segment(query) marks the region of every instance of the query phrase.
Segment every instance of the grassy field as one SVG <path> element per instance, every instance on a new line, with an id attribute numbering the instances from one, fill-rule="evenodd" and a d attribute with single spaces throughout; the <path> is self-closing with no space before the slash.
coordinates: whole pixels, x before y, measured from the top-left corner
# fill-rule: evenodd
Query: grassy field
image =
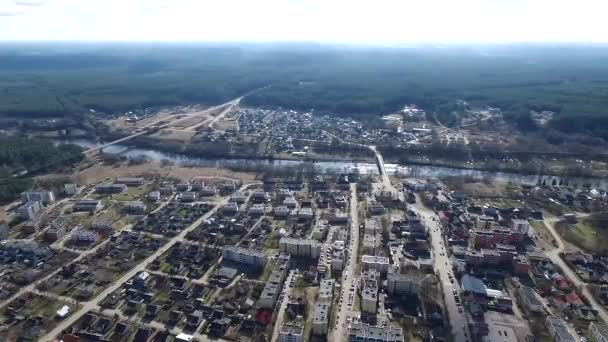
<path id="1" fill-rule="evenodd" d="M 112 199 L 122 201 L 127 201 L 142 200 L 146 192 L 148 187 L 144 185 L 145 186 L 135 187 L 130 187 L 125 191 L 119 194 L 114 195 L 113 194 Z"/>
<path id="2" fill-rule="evenodd" d="M 543 221 L 529 221 L 534 230 L 538 239 L 536 242 L 537 246 L 546 250 L 549 250 L 557 247 L 554 237 L 548 229 Z"/>
<path id="3" fill-rule="evenodd" d="M 566 222 L 561 222 L 556 225 L 556 227 L 559 232 L 566 240 L 579 247 L 589 252 L 604 255 L 608 255 L 608 214 L 595 214 L 581 219 L 575 224 L 569 224 Z"/>
<path id="4" fill-rule="evenodd" d="M 274 266 L 275 265 L 271 262 L 267 262 L 263 271 L 259 277 L 258 276 L 257 280 L 262 281 L 267 281 L 271 274 Z"/>

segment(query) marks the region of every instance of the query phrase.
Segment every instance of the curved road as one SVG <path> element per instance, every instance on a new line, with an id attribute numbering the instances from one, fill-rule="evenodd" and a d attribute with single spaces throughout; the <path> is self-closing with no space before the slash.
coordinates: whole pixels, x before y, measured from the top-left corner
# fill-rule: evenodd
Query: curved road
<path id="1" fill-rule="evenodd" d="M 557 248 L 545 253 L 553 263 L 559 266 L 570 280 L 582 293 L 587 299 L 591 307 L 598 312 L 598 314 L 604 322 L 608 322 L 608 314 L 605 308 L 597 302 L 589 290 L 587 285 L 589 284 L 581 280 L 575 272 L 563 260 L 560 255 L 565 249 L 565 245 L 560 234 L 559 234 L 555 228 L 555 224 L 560 221 L 559 217 L 552 216 L 550 217 L 544 216 L 544 222 L 558 244 Z M 588 216 L 588 214 L 584 215 L 578 215 L 579 218 Z"/>

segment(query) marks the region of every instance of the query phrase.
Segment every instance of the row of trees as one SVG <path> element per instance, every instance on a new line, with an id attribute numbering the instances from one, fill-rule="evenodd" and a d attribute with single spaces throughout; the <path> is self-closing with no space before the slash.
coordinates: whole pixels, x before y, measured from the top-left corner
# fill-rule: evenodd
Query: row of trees
<path id="1" fill-rule="evenodd" d="M 608 49 L 597 47 L 582 48 L 512 47 L 501 51 L 493 58 L 461 49 L 357 49 L 311 46 L 206 46 L 122 47 L 118 49 L 95 49 L 83 54 L 81 45 L 72 54 L 67 46 L 61 56 L 40 46 L 36 54 L 6 51 L 3 56 L 7 63 L 0 68 L 8 82 L 0 86 L 0 112 L 16 117 L 75 115 L 90 108 L 107 112 L 124 111 L 146 107 L 190 103 L 217 104 L 265 86 L 271 86 L 247 96 L 244 101 L 248 105 L 281 107 L 308 110 L 326 111 L 340 115 L 375 116 L 401 109 L 404 104 L 413 103 L 435 114 L 444 125 L 457 124 L 458 100 L 462 99 L 473 105 L 488 105 L 502 108 L 519 129 L 534 130 L 535 126 L 528 115 L 530 110 L 552 110 L 558 114 L 551 124 L 556 129 L 568 132 L 583 132 L 608 137 L 608 118 L 606 96 L 608 73 L 602 61 L 608 57 Z"/>
<path id="2" fill-rule="evenodd" d="M 77 162 L 83 160 L 82 148 L 78 146 L 66 144 L 57 145 L 47 140 L 5 136 L 0 136 L 0 203 L 3 203 L 14 200 L 20 193 L 30 188 L 33 184 L 33 180 L 19 175 L 30 175 L 42 172 L 55 170 L 72 165 Z"/>

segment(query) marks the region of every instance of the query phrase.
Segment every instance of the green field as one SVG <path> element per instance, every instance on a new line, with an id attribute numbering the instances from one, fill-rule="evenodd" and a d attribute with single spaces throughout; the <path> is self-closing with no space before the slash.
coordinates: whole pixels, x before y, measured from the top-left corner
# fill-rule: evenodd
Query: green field
<path id="1" fill-rule="evenodd" d="M 569 224 L 565 222 L 561 222 L 556 225 L 556 227 L 561 235 L 567 240 L 573 244 L 589 252 L 604 255 L 608 255 L 608 214 L 594 214 L 592 215 L 581 219 L 575 224 Z"/>

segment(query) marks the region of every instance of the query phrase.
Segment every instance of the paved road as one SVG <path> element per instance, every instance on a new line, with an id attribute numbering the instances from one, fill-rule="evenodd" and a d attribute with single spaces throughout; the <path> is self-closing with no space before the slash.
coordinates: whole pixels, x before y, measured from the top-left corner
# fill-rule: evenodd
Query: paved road
<path id="1" fill-rule="evenodd" d="M 385 163 L 383 157 L 380 153 L 375 146 L 369 145 L 368 148 L 373 151 L 376 157 L 377 164 L 379 171 L 381 179 L 381 184 L 382 190 L 389 191 L 396 195 L 401 202 L 405 202 L 405 197 L 403 193 L 393 186 L 391 182 L 385 167 Z"/>
<path id="2" fill-rule="evenodd" d="M 348 305 L 348 293 L 352 283 L 356 280 L 355 272 L 359 263 L 358 257 L 359 235 L 359 222 L 358 201 L 355 182 L 350 184 L 350 214 L 351 222 L 350 226 L 351 232 L 351 237 L 349 245 L 349 258 L 350 262 L 343 273 L 341 291 L 340 295 L 342 296 L 343 300 L 336 312 L 338 313 L 338 319 L 335 321 L 338 322 L 338 326 L 331 327 L 333 335 L 333 339 L 337 341 L 343 341 L 347 340 L 348 329 L 347 326 L 346 319 L 349 313 L 353 312 L 353 307 Z"/>
<path id="3" fill-rule="evenodd" d="M 443 238 L 438 216 L 430 209 L 424 206 L 418 198 L 414 207 L 418 214 L 423 217 L 423 221 L 430 231 L 434 260 L 434 267 L 436 272 L 439 276 L 440 283 L 444 294 L 444 301 L 452 330 L 453 342 L 464 342 L 469 340 L 470 334 L 465 315 L 458 312 L 458 306 L 452 293 L 455 288 L 460 294 L 460 287 L 457 279 L 455 277 L 453 285 L 450 281 L 448 275 L 452 272 L 447 252 L 444 246 Z"/>
<path id="4" fill-rule="evenodd" d="M 234 108 L 234 106 L 238 105 L 242 98 L 238 98 L 220 106 L 219 107 L 226 106 L 217 116 L 204 120 L 201 122 L 186 128 L 185 127 L 185 131 L 196 131 L 200 127 L 207 125 L 208 127 L 213 128 L 212 125 L 217 121 L 222 118 Z M 218 110 L 218 106 L 213 108 Z M 206 110 L 205 113 L 209 112 L 209 110 Z"/>
<path id="5" fill-rule="evenodd" d="M 86 154 L 100 150 L 106 147 L 126 141 L 134 138 L 140 136 L 148 134 L 145 130 L 144 131 L 136 133 L 130 135 L 114 141 L 83 151 Z M 196 114 L 197 115 L 205 114 L 219 109 L 223 107 L 228 105 L 230 109 L 234 105 L 239 103 L 242 97 L 238 98 L 217 106 L 211 107 L 203 111 Z M 165 128 L 174 125 L 178 123 L 192 118 L 192 115 L 189 115 L 175 120 L 158 127 L 161 128 Z M 153 124 L 158 123 L 156 122 L 146 126 L 148 127 Z M 225 115 L 225 112 L 222 113 Z"/>
<path id="6" fill-rule="evenodd" d="M 385 165 L 383 157 L 377 150 L 378 149 L 374 146 L 371 145 L 367 147 L 374 152 L 380 175 L 382 183 L 385 188 L 390 191 L 394 191 L 395 190 L 391 183 L 385 168 Z"/>
<path id="7" fill-rule="evenodd" d="M 591 307 L 598 312 L 598 314 L 604 322 L 608 322 L 608 314 L 605 308 L 597 302 L 589 290 L 586 282 L 582 281 L 578 276 L 564 261 L 559 254 L 565 250 L 565 245 L 560 234 L 555 230 L 555 224 L 560 221 L 560 218 L 552 216 L 544 215 L 544 222 L 558 244 L 557 248 L 550 251 L 546 252 L 547 257 L 549 257 L 553 263 L 559 266 L 576 287 L 581 289 L 582 294 L 587 298 Z M 578 217 L 583 217 L 588 215 L 581 215 Z"/>
<path id="8" fill-rule="evenodd" d="M 107 296 L 122 286 L 124 282 L 130 279 L 138 273 L 145 270 L 147 265 L 161 255 L 170 249 L 175 243 L 184 241 L 187 234 L 211 216 L 222 206 L 228 202 L 230 196 L 225 196 L 222 201 L 218 202 L 214 208 L 198 219 L 176 236 L 171 239 L 164 245 L 125 274 L 119 279 L 115 281 L 113 285 L 107 288 L 93 299 L 87 302 L 82 302 L 82 308 L 64 320 L 51 331 L 44 336 L 40 338 L 40 341 L 50 341 L 78 320 L 83 315 L 87 312 L 99 308 L 99 303 Z M 245 184 L 238 191 L 241 191 L 251 184 Z"/>

